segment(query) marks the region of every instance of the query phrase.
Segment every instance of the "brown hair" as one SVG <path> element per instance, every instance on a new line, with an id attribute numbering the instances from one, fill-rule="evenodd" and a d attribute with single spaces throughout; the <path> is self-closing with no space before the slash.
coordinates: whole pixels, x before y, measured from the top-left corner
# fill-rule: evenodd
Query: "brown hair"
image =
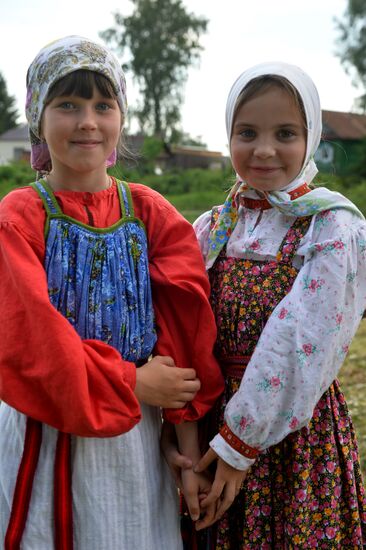
<path id="1" fill-rule="evenodd" d="M 246 85 L 240 93 L 235 103 L 233 121 L 241 106 L 259 93 L 263 93 L 275 86 L 287 92 L 290 98 L 294 100 L 296 106 L 300 111 L 304 124 L 305 128 L 307 128 L 307 120 L 303 102 L 299 93 L 292 83 L 282 76 L 269 74 L 267 75 L 263 75 L 253 79 Z"/>
<path id="2" fill-rule="evenodd" d="M 115 99 L 117 97 L 112 84 L 108 78 L 103 75 L 89 70 L 81 69 L 70 73 L 55 82 L 48 92 L 46 100 L 46 105 L 56 97 L 73 95 L 87 99 L 92 99 L 94 86 L 98 89 L 99 93 L 104 97 L 111 99 Z"/>

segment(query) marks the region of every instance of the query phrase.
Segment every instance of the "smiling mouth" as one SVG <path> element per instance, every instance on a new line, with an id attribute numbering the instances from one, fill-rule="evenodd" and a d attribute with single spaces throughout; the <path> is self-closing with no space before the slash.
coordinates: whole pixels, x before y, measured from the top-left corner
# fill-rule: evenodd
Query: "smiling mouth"
<path id="1" fill-rule="evenodd" d="M 269 172 L 273 171 L 278 170 L 281 168 L 279 167 L 265 167 L 255 166 L 251 166 L 250 169 L 252 170 L 264 172 Z"/>
<path id="2" fill-rule="evenodd" d="M 86 148 L 91 148 L 96 146 L 102 143 L 101 141 L 71 141 L 71 144 L 74 145 Z"/>

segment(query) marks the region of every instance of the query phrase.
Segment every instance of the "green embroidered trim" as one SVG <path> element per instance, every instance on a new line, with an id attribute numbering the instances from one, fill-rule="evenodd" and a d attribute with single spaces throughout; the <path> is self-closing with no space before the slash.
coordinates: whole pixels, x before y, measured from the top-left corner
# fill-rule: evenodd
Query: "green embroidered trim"
<path id="1" fill-rule="evenodd" d="M 134 218 L 134 208 L 133 204 L 131 191 L 126 181 L 118 180 L 116 178 L 116 181 L 119 197 L 122 214 L 122 217 L 127 217 L 125 207 L 123 195 L 122 191 L 121 186 L 123 186 L 126 192 L 130 214 L 128 217 Z"/>
<path id="2" fill-rule="evenodd" d="M 144 223 L 139 219 L 135 217 L 126 217 L 122 218 L 114 224 L 106 228 L 97 228 L 84 223 L 64 214 L 58 215 L 60 214 L 51 214 L 47 217 L 50 219 L 62 219 L 71 223 L 79 226 L 93 233 L 102 234 L 106 234 L 111 232 L 118 228 L 122 225 L 126 223 L 135 222 L 140 226 L 146 231 Z"/>
<path id="3" fill-rule="evenodd" d="M 62 214 L 62 212 L 58 203 L 55 197 L 51 188 L 48 183 L 45 179 L 41 178 L 42 181 L 38 180 L 38 184 L 39 182 L 44 188 L 47 192 L 56 210 L 61 214 Z M 47 203 L 47 202 L 41 192 L 36 185 L 37 181 L 30 184 L 30 185 L 37 193 L 40 197 L 47 212 L 47 214 L 51 214 L 51 212 Z"/>

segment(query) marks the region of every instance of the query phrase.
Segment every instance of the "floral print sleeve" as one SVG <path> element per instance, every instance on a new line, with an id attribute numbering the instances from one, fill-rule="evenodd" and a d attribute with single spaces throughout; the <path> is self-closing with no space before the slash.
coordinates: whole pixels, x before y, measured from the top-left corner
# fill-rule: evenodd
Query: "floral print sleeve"
<path id="1" fill-rule="evenodd" d="M 266 324 L 247 367 L 239 389 L 229 402 L 225 412 L 225 422 L 232 432 L 249 446 L 263 450 L 281 441 L 290 433 L 306 425 L 312 416 L 315 405 L 336 377 L 366 307 L 366 223 L 342 209 L 322 213 L 314 218 L 304 243 L 301 247 L 304 261 L 290 292 L 276 306 Z M 254 461 L 241 455 L 218 434 L 211 443 L 211 447 L 227 462 L 242 469 L 249 467 Z"/>

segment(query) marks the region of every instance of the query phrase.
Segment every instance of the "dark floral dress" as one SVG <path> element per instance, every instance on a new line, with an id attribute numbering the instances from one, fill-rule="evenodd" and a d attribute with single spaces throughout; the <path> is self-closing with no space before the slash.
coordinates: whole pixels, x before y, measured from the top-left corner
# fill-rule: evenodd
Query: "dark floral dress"
<path id="1" fill-rule="evenodd" d="M 264 549 L 361 549 L 366 542 L 366 504 L 364 488 L 362 484 L 357 444 L 344 396 L 340 389 L 338 381 L 334 381 L 315 406 L 312 419 L 306 427 L 292 433 L 279 443 L 262 452 L 247 475 L 241 491 L 231 507 L 215 526 L 198 535 L 198 541 L 193 542 L 191 548 L 223 550 Z M 238 389 L 244 372 L 265 325 L 274 308 L 290 290 L 298 272 L 292 261 L 301 239 L 308 229 L 311 218 L 297 218 L 286 234 L 275 261 L 257 261 L 228 257 L 224 248 L 210 271 L 212 290 L 211 300 L 218 328 L 216 352 L 225 373 L 226 385 L 225 392 L 215 413 L 213 435 L 222 424 L 226 404 Z M 281 380 L 272 379 L 267 381 L 269 385 L 281 384 Z M 303 353 L 312 352 L 305 349 Z"/>

